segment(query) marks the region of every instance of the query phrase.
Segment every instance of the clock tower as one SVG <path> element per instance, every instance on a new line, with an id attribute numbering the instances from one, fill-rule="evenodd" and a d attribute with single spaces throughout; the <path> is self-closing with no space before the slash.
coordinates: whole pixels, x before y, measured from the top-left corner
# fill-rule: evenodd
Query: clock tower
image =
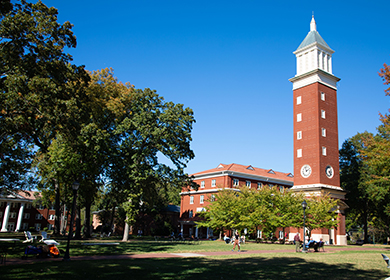
<path id="1" fill-rule="evenodd" d="M 305 192 L 307 196 L 317 195 L 322 191 L 328 192 L 331 196 L 340 200 L 338 211 L 339 226 L 333 230 L 320 230 L 317 237 L 326 240 L 334 244 L 346 244 L 344 209 L 348 206 L 343 202 L 346 193 L 340 188 L 338 137 L 337 104 L 337 83 L 340 79 L 332 74 L 332 56 L 334 52 L 317 31 L 314 15 L 310 24 L 310 31 L 294 53 L 296 57 L 296 75 L 289 80 L 293 83 L 294 145 L 294 185 L 293 190 Z M 313 237 L 316 237 L 314 232 Z"/>

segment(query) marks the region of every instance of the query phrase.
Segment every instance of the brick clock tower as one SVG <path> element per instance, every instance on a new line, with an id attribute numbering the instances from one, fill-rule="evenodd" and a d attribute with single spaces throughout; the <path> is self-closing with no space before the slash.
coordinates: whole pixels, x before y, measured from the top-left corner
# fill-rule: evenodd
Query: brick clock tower
<path id="1" fill-rule="evenodd" d="M 294 113 L 294 184 L 293 191 L 304 191 L 308 197 L 318 194 L 322 191 L 328 192 L 333 198 L 340 199 L 337 211 L 339 223 L 336 229 L 324 229 L 312 231 L 312 235 L 314 239 L 322 238 L 332 244 L 346 245 L 344 209 L 348 206 L 344 203 L 345 193 L 340 187 L 339 164 L 338 135 L 337 106 L 337 83 L 340 79 L 332 74 L 332 57 L 333 51 L 316 30 L 316 23 L 313 16 L 310 25 L 310 31 L 295 52 L 297 65 L 297 75 L 289 80 L 293 83 Z"/>

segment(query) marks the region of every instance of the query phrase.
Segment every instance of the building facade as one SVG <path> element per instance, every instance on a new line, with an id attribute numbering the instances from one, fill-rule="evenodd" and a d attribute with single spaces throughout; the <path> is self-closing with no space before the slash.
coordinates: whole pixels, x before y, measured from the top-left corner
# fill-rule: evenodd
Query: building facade
<path id="1" fill-rule="evenodd" d="M 230 189 L 238 191 L 240 186 L 245 186 L 251 189 L 259 189 L 263 186 L 266 185 L 280 189 L 290 189 L 293 185 L 293 174 L 278 172 L 271 169 L 262 169 L 249 165 L 247 166 L 233 163 L 231 164 L 219 164 L 216 168 L 193 174 L 194 178 L 194 182 L 200 186 L 198 190 L 188 189 L 184 189 L 181 193 L 180 221 L 179 219 L 180 229 L 184 236 L 192 236 L 200 238 L 209 238 L 215 235 L 209 228 L 197 228 L 196 223 L 200 218 L 196 214 L 205 210 L 205 206 L 209 204 L 215 194 L 221 189 Z"/>
<path id="2" fill-rule="evenodd" d="M 338 209 L 333 209 L 338 215 L 338 226 L 333 229 L 320 229 L 312 231 L 312 237 L 316 240 L 322 239 L 329 244 L 346 245 L 345 224 L 344 210 L 348 207 L 345 202 L 345 193 L 340 185 L 338 139 L 337 102 L 337 83 L 340 79 L 332 74 L 332 50 L 317 31 L 316 23 L 313 17 L 310 23 L 310 31 L 294 53 L 296 57 L 296 75 L 289 80 L 293 83 L 294 117 L 294 176 L 290 173 L 284 173 L 247 166 L 232 164 L 228 165 L 220 164 L 217 168 L 193 174 L 195 182 L 200 186 L 199 190 L 184 190 L 181 194 L 181 217 L 180 221 L 181 229 L 184 235 L 200 237 L 209 237 L 213 233 L 208 229 L 197 229 L 196 222 L 199 218 L 195 214 L 203 211 L 209 200 L 219 189 L 229 188 L 238 190 L 238 186 L 246 186 L 250 188 L 259 188 L 263 185 L 274 185 L 278 188 L 288 188 L 293 191 L 304 192 L 307 198 L 320 195 L 322 191 L 329 193 L 331 197 L 338 200 Z M 296 232 L 300 231 L 303 237 L 303 229 L 286 229 L 288 239 L 292 240 Z"/>
<path id="3" fill-rule="evenodd" d="M 39 194 L 38 192 L 28 191 L 19 191 L 17 192 L 10 192 L 0 195 L 0 232 L 13 232 L 24 231 L 33 229 L 37 231 L 43 230 L 45 227 L 49 230 L 54 229 L 55 213 L 54 207 L 48 208 L 41 205 L 33 206 L 33 202 L 35 198 L 35 194 Z"/>
<path id="4" fill-rule="evenodd" d="M 293 83 L 294 141 L 294 185 L 292 190 L 305 192 L 307 197 L 319 195 L 322 190 L 328 193 L 334 198 L 339 200 L 338 209 L 334 209 L 338 214 L 338 226 L 333 230 L 318 230 L 313 232 L 313 238 L 322 238 L 330 243 L 341 245 L 346 245 L 344 210 L 348 207 L 344 202 L 345 193 L 340 186 L 338 132 L 337 107 L 337 83 L 340 79 L 332 74 L 332 57 L 333 51 L 317 31 L 316 23 L 313 16 L 310 25 L 310 31 L 295 52 L 297 68 L 295 77 L 289 79 Z"/>

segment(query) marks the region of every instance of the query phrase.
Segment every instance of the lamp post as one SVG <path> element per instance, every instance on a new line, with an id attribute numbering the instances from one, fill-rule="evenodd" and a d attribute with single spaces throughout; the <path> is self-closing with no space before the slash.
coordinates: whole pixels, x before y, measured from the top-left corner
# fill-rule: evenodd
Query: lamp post
<path id="1" fill-rule="evenodd" d="M 77 195 L 77 191 L 79 187 L 80 183 L 76 181 L 72 184 L 73 194 L 73 202 L 72 207 L 71 220 L 69 224 L 69 230 L 67 244 L 66 250 L 65 254 L 63 258 L 63 261 L 69 261 L 70 259 L 69 252 L 70 240 L 73 233 L 73 223 L 75 212 L 76 199 Z"/>
<path id="2" fill-rule="evenodd" d="M 303 210 L 303 244 L 302 253 L 307 253 L 306 247 L 305 244 L 305 209 L 307 208 L 307 204 L 305 200 L 301 203 Z"/>

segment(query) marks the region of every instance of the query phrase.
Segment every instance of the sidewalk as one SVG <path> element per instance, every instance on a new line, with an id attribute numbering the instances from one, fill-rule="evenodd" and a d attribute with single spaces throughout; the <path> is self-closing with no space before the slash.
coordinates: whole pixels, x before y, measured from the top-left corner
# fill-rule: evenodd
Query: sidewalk
<path id="1" fill-rule="evenodd" d="M 230 255 L 234 256 L 241 255 L 257 254 L 276 253 L 293 253 L 294 251 L 290 249 L 286 249 L 284 250 L 242 250 L 241 252 L 233 251 L 210 252 L 192 253 L 154 253 L 134 254 L 112 255 L 83 256 L 71 256 L 71 260 L 101 260 L 132 259 L 155 258 L 176 258 L 199 257 L 219 256 L 224 255 Z M 315 252 L 312 250 L 307 253 L 311 254 L 314 253 L 316 254 L 331 253 L 339 251 L 364 251 L 369 250 L 386 251 L 382 248 L 358 246 L 340 247 L 334 246 L 325 246 L 325 252 Z M 21 259 L 6 259 L 6 265 L 12 265 L 33 263 L 45 261 L 63 261 L 61 256 L 58 258 L 39 258 L 31 257 L 25 260 Z"/>

